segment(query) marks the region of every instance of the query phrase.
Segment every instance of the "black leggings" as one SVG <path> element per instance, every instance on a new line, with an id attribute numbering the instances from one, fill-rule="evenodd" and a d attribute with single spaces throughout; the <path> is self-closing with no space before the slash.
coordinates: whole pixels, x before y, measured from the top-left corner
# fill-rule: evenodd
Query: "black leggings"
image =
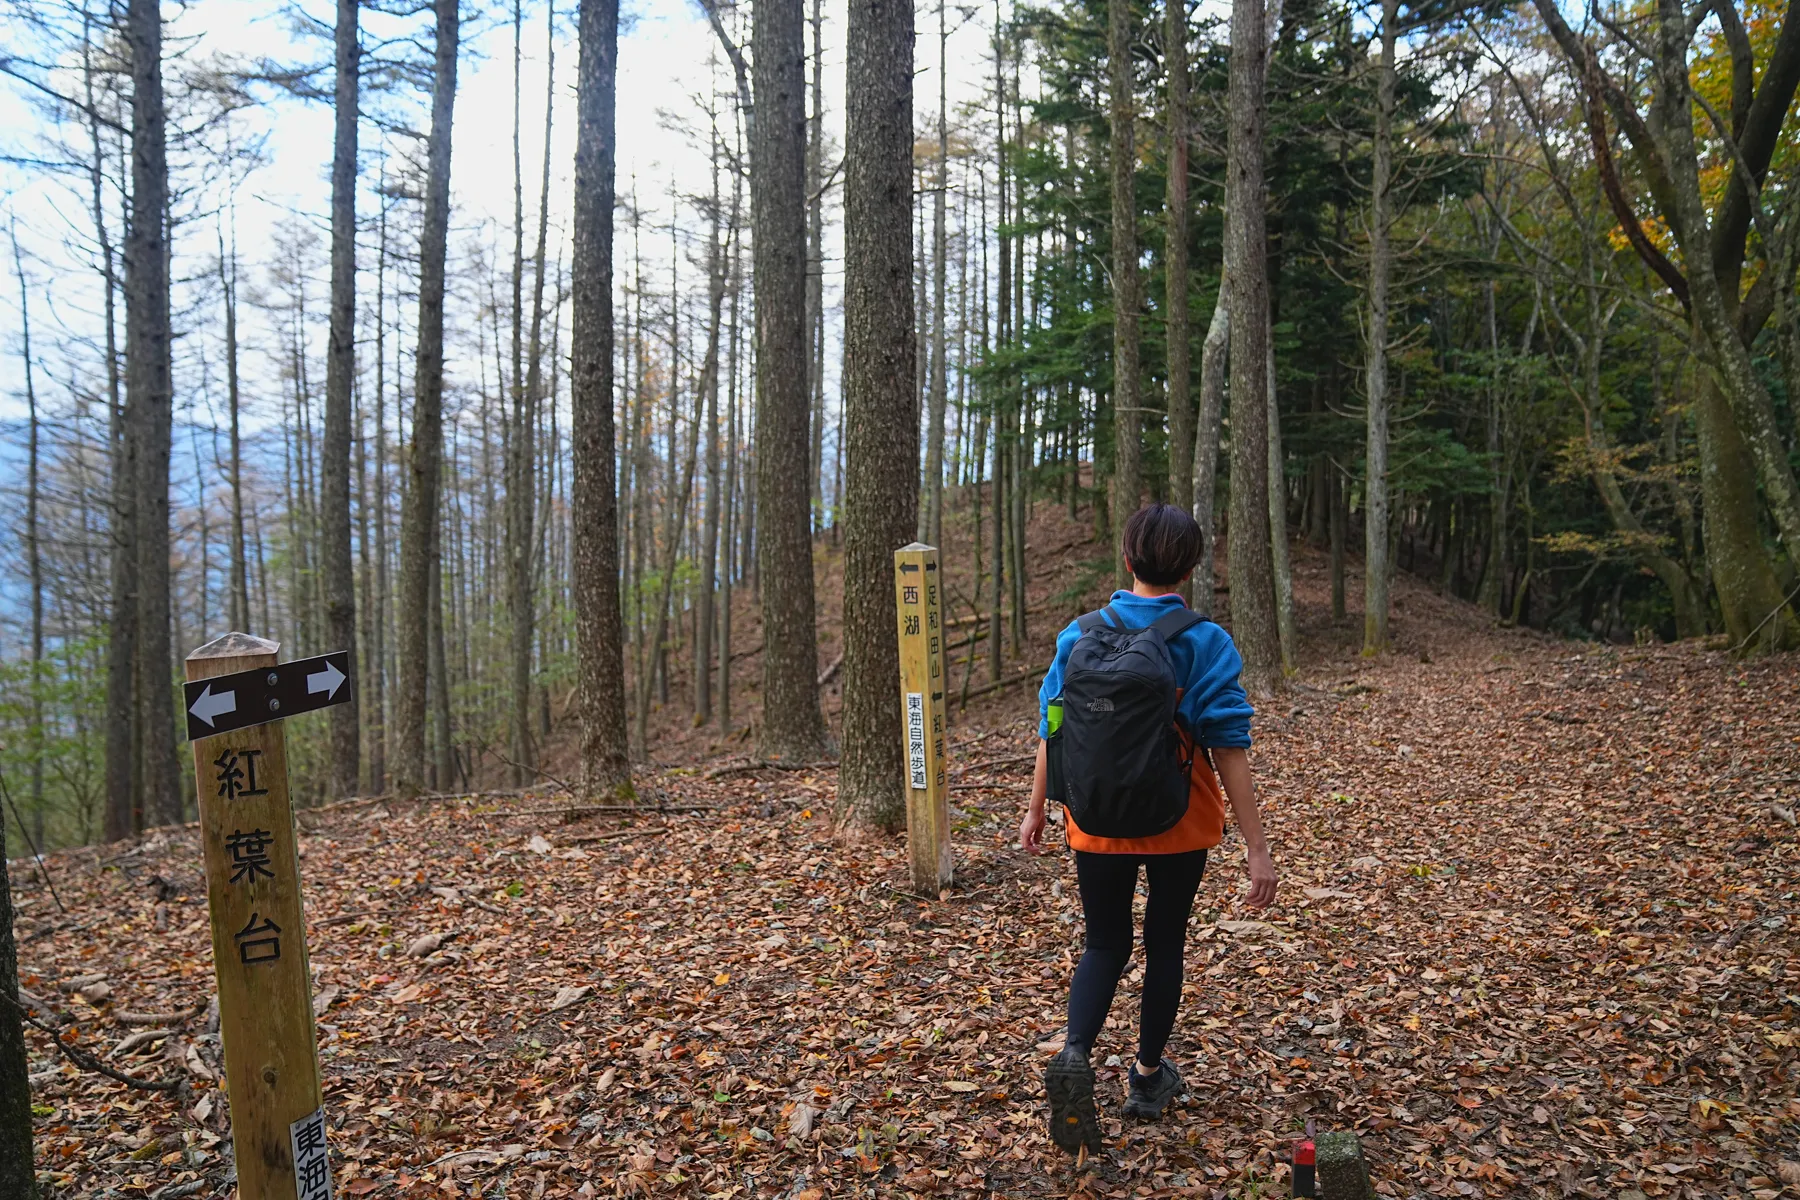
<path id="1" fill-rule="evenodd" d="M 1086 944 L 1071 987 L 1066 1045 L 1089 1053 L 1103 1025 L 1132 948 L 1132 908 L 1140 863 L 1144 866 L 1148 887 L 1143 936 L 1146 960 L 1141 1007 L 1138 1058 L 1145 1065 L 1159 1063 L 1173 1027 L 1181 993 L 1187 923 L 1206 862 L 1206 849 L 1174 854 L 1116 854 L 1075 851 L 1077 876 L 1086 922 Z"/>

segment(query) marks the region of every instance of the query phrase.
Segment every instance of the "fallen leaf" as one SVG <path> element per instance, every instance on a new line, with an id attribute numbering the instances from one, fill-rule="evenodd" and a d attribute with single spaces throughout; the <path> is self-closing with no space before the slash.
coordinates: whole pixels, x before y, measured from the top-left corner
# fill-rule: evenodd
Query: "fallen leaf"
<path id="1" fill-rule="evenodd" d="M 406 952 L 409 957 L 422 958 L 434 953 L 444 945 L 454 935 L 451 931 L 421 935 L 408 945 Z"/>
<path id="2" fill-rule="evenodd" d="M 590 984 L 579 986 L 565 986 L 559 989 L 547 1011 L 554 1013 L 573 1006 L 585 999 L 594 990 Z"/>

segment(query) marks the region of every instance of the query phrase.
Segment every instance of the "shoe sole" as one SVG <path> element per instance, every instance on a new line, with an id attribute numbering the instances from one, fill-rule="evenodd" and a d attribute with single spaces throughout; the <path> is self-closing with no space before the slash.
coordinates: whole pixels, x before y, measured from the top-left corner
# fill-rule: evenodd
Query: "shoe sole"
<path id="1" fill-rule="evenodd" d="M 1083 1146 L 1096 1153 L 1102 1145 L 1094 1099 L 1094 1071 L 1090 1068 L 1053 1060 L 1045 1069 L 1045 1088 L 1051 1110 L 1049 1129 L 1052 1140 L 1067 1153 L 1078 1153 Z"/>

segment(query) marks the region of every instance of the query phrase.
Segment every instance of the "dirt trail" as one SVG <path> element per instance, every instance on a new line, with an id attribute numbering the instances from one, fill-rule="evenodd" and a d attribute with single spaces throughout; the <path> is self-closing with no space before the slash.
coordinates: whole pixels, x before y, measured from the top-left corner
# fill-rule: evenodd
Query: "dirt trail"
<path id="1" fill-rule="evenodd" d="M 1739 663 L 1692 645 L 1644 649 L 1575 645 L 1504 629 L 1403 579 L 1394 655 L 1370 664 L 1326 614 L 1322 562 L 1303 555 L 1299 585 L 1309 667 L 1291 692 L 1258 714 L 1256 755 L 1284 892 L 1262 919 L 1241 911 L 1242 851 L 1228 838 L 1202 891 L 1175 1045 L 1193 1092 L 1161 1126 L 1120 1126 L 1118 1069 L 1101 1071 L 1111 1149 L 1076 1170 L 1044 1137 L 1038 1077 L 1081 938 L 1067 859 L 1026 859 L 1012 848 L 1030 741 L 1031 692 L 1020 687 L 971 712 L 954 731 L 957 890 L 927 904 L 906 895 L 899 842 L 840 843 L 830 835 L 828 771 L 706 776 L 698 752 L 653 774 L 655 798 L 717 810 L 563 820 L 556 794 L 374 805 L 305 814 L 304 875 L 339 1196 L 545 1196 L 1285 1196 L 1286 1143 L 1308 1123 L 1361 1131 L 1384 1195 L 1770 1196 L 1800 1175 L 1800 1105 L 1794 1101 L 1800 662 Z M 39 1149 L 59 1196 L 225 1195 L 230 1162 L 216 1044 L 204 1031 L 212 970 L 194 833 L 178 829 L 139 844 L 57 855 L 50 866 L 72 916 L 60 918 L 30 867 L 17 866 L 26 987 L 72 1017 L 83 1043 L 109 1048 L 132 1032 L 121 1013 L 170 1013 L 169 1034 L 113 1061 L 147 1076 L 187 1073 L 195 1090 L 181 1103 L 57 1068 L 39 1034 Z M 1063 614 L 1089 599 L 1048 578 L 1032 634 L 1046 646 Z M 1133 1004 L 1128 980 L 1099 1053 L 1128 1053 Z M 57 985 L 103 972 L 111 994 L 95 1006 Z M 426 958 L 407 954 L 421 936 L 453 934 Z"/>

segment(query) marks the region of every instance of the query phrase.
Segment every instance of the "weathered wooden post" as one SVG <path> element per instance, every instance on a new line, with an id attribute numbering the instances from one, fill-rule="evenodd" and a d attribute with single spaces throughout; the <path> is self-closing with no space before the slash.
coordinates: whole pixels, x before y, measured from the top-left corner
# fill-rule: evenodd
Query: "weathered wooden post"
<path id="1" fill-rule="evenodd" d="M 946 769 L 945 680 L 938 552 L 935 548 L 915 542 L 894 552 L 899 639 L 900 684 L 906 763 L 908 847 L 913 886 L 920 895 L 935 897 L 952 883 L 953 867 L 949 836 Z"/>
<path id="2" fill-rule="evenodd" d="M 347 700 L 346 655 L 334 655 L 278 665 L 278 643 L 233 632 L 196 649 L 186 660 L 188 730 L 192 745 L 234 1149 L 240 1200 L 331 1200 L 331 1190 L 309 969 L 282 718 Z"/>

